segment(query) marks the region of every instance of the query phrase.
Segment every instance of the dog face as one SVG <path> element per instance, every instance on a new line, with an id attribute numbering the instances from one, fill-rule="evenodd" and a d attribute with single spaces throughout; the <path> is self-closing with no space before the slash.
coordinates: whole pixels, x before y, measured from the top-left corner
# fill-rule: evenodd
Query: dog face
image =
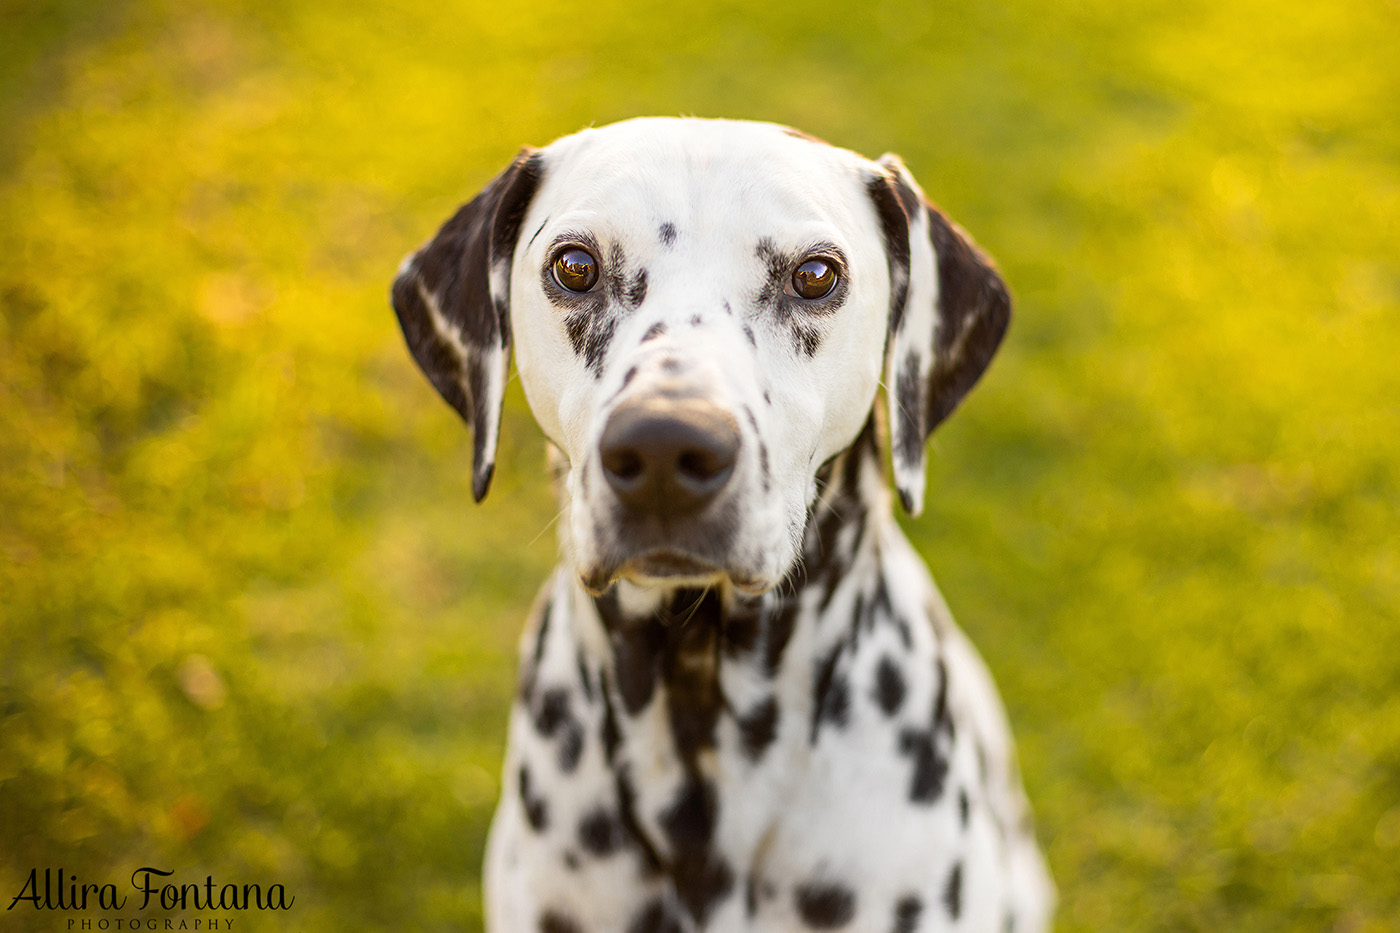
<path id="1" fill-rule="evenodd" d="M 598 592 L 619 576 L 643 582 L 712 583 L 723 578 L 756 593 L 776 585 L 796 562 L 821 465 L 850 444 L 866 422 L 885 372 L 895 479 L 904 505 L 916 513 L 922 500 L 924 441 L 983 372 L 1007 325 L 1010 304 L 1000 278 L 968 238 L 926 203 L 904 167 L 892 155 L 875 162 L 772 124 L 687 119 L 641 119 L 585 131 L 523 154 L 404 264 L 393 290 L 394 305 L 414 355 L 440 393 L 474 426 L 476 498 L 489 484 L 511 343 L 530 409 L 564 459 L 570 559 L 587 587 Z"/>

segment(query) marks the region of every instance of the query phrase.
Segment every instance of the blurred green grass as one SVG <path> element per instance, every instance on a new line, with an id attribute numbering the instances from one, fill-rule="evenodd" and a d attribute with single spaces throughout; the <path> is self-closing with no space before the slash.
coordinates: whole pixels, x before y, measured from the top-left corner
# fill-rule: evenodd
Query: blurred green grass
<path id="1" fill-rule="evenodd" d="M 524 144 L 640 113 L 684 113 L 780 120 L 871 155 L 899 151 L 927 189 L 998 258 L 1018 298 L 1018 316 L 1001 359 L 961 413 L 935 437 L 928 513 L 908 528 L 999 681 L 1016 725 L 1027 783 L 1062 896 L 1059 930 L 1391 930 L 1400 912 L 1400 304 L 1400 12 L 1392 2 L 1081 2 L 665 5 L 651 2 L 521 6 L 199 0 L 109 4 L 0 2 L 0 890 L 17 892 L 31 866 L 122 883 L 138 864 L 166 865 L 197 879 L 282 881 L 298 898 L 291 915 L 247 918 L 258 930 L 478 929 L 480 848 L 494 798 L 519 624 L 555 553 L 539 436 L 514 386 L 497 482 L 482 508 L 470 505 L 468 436 L 409 363 L 384 296 L 397 261 Z M 55 929 L 19 907 L 0 920 L 6 929 Z"/>

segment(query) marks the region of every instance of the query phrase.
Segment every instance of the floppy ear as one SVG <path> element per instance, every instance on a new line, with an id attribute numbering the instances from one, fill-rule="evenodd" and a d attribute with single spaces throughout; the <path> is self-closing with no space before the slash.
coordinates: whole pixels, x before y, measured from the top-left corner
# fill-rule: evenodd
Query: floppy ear
<path id="1" fill-rule="evenodd" d="M 878 163 L 885 171 L 868 182 L 882 226 L 891 268 L 891 318 L 886 350 L 885 374 L 894 480 L 901 502 L 912 516 L 922 511 L 925 482 L 925 443 L 932 430 L 950 414 L 986 370 L 1010 322 L 1010 295 L 991 261 L 962 230 L 928 201 L 897 156 L 885 155 Z"/>
<path id="2" fill-rule="evenodd" d="M 474 445 L 473 494 L 477 502 L 485 496 L 492 477 L 509 362 L 511 340 L 509 302 L 511 264 L 521 224 L 542 175 L 542 156 L 526 147 L 507 168 L 444 224 L 433 239 L 405 260 L 391 289 L 391 300 L 408 345 L 419 366 L 445 400 L 471 425 Z"/>

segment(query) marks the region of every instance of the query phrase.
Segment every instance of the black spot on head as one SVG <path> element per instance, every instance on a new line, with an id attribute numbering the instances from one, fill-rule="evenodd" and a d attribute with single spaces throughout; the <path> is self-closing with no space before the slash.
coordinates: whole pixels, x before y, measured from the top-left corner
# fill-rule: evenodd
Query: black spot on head
<path id="1" fill-rule="evenodd" d="M 661 361 L 661 367 L 664 372 L 672 374 L 679 373 L 683 368 L 681 361 L 675 357 L 667 357 Z"/>
<path id="2" fill-rule="evenodd" d="M 628 926 L 627 933 L 683 933 L 682 927 L 679 921 L 667 908 L 664 902 L 659 898 L 655 898 L 643 906 Z"/>
<path id="3" fill-rule="evenodd" d="M 677 231 L 675 225 L 669 222 L 665 222 L 660 225 L 659 234 L 662 244 L 666 246 L 673 245 L 677 237 Z"/>
<path id="4" fill-rule="evenodd" d="M 560 912 L 553 910 L 547 910 L 542 913 L 539 922 L 539 933 L 583 933 L 583 928 L 576 922 Z"/>
<path id="5" fill-rule="evenodd" d="M 970 801 L 966 788 L 960 788 L 958 796 L 958 805 L 960 825 L 964 830 L 968 828 L 970 816 Z"/>
<path id="6" fill-rule="evenodd" d="M 756 337 L 750 325 L 744 323 L 742 330 L 746 339 L 750 344 L 752 346 L 756 348 Z"/>
<path id="7" fill-rule="evenodd" d="M 703 319 L 701 315 L 695 314 L 689 320 L 690 325 L 694 327 L 699 327 L 703 323 Z"/>
<path id="8" fill-rule="evenodd" d="M 596 379 L 601 377 L 604 360 L 617 326 L 617 319 L 611 316 L 594 321 L 585 342 L 583 352 L 586 364 Z"/>
<path id="9" fill-rule="evenodd" d="M 771 405 L 771 399 L 769 391 L 765 389 L 762 396 L 765 404 Z"/>
<path id="10" fill-rule="evenodd" d="M 625 372 L 621 388 L 626 388 L 637 375 L 639 371 L 639 367 L 634 365 Z"/>
<path id="11" fill-rule="evenodd" d="M 728 315 L 732 315 L 733 311 L 731 303 L 727 299 L 722 301 L 722 305 L 724 312 Z"/>
<path id="12" fill-rule="evenodd" d="M 956 920 L 960 917 L 962 902 L 963 869 L 962 862 L 958 861 L 954 863 L 946 883 L 943 894 L 943 902 L 952 920 Z"/>
<path id="13" fill-rule="evenodd" d="M 905 694 L 905 683 L 899 668 L 891 658 L 884 656 L 879 662 L 876 673 L 875 696 L 882 711 L 887 715 L 893 715 L 901 707 Z"/>
<path id="14" fill-rule="evenodd" d="M 581 847 L 590 854 L 600 857 L 605 857 L 620 849 L 627 841 L 626 832 L 615 816 L 604 808 L 597 808 L 585 816 L 580 822 L 578 829 L 578 837 Z"/>
<path id="15" fill-rule="evenodd" d="M 795 905 L 800 916 L 806 925 L 815 929 L 836 929 L 848 924 L 855 915 L 856 899 L 855 893 L 843 885 L 832 883 L 809 882 L 798 886 L 794 892 Z"/>
<path id="16" fill-rule="evenodd" d="M 645 299 L 648 287 L 648 274 L 646 269 L 640 269 L 631 280 L 626 289 L 625 298 L 629 309 L 635 309 L 641 305 Z"/>
<path id="17" fill-rule="evenodd" d="M 922 903 L 918 897 L 910 895 L 900 899 L 896 904 L 894 909 L 895 921 L 892 933 L 915 933 L 923 908 Z"/>
<path id="18" fill-rule="evenodd" d="M 738 725 L 744 750 L 750 761 L 756 762 L 775 738 L 778 713 L 778 706 L 775 698 L 769 697 L 744 716 L 738 719 Z"/>
<path id="19" fill-rule="evenodd" d="M 528 825 L 537 832 L 543 832 L 548 826 L 548 807 L 545 799 L 534 796 L 530 773 L 527 766 L 522 764 L 518 773 L 518 790 L 523 809 Z"/>
<path id="20" fill-rule="evenodd" d="M 816 328 L 796 321 L 793 326 L 794 348 L 809 358 L 813 357 L 821 346 L 822 338 L 821 332 Z"/>
<path id="21" fill-rule="evenodd" d="M 649 326 L 643 335 L 641 343 L 644 343 L 664 335 L 667 331 L 666 325 L 662 322 L 656 322 Z"/>
<path id="22" fill-rule="evenodd" d="M 563 856 L 564 863 L 567 869 L 571 871 L 578 871 L 580 867 L 580 861 L 577 854 L 572 850 L 567 850 Z"/>
<path id="23" fill-rule="evenodd" d="M 880 222 L 891 283 L 890 332 L 894 332 L 901 324 L 906 304 L 910 262 L 909 226 L 911 218 L 920 207 L 917 196 L 897 174 L 873 174 L 867 180 L 867 190 L 875 205 Z"/>

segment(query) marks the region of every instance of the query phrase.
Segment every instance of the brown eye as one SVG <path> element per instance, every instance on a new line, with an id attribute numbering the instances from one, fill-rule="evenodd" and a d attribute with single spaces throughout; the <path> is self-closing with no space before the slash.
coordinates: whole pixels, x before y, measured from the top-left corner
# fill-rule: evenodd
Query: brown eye
<path id="1" fill-rule="evenodd" d="M 791 284 L 794 292 L 797 296 L 807 300 L 814 300 L 826 297 L 834 289 L 837 279 L 836 268 L 829 261 L 819 258 L 813 258 L 805 261 L 793 272 Z"/>
<path id="2" fill-rule="evenodd" d="M 570 248 L 557 255 L 553 264 L 553 274 L 556 282 L 564 289 L 575 292 L 586 292 L 591 289 L 598 279 L 598 269 L 596 259 L 588 252 L 579 248 Z"/>

